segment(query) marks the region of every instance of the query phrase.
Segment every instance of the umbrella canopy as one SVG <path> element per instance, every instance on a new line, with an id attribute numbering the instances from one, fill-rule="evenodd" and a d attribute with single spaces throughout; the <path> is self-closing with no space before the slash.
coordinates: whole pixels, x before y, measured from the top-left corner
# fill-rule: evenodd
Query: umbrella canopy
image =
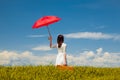
<path id="1" fill-rule="evenodd" d="M 50 29 L 49 31 L 48 25 L 49 25 L 53 23 L 57 22 L 62 19 L 58 18 L 60 17 L 54 16 L 45 16 L 41 18 L 36 21 L 32 27 L 33 29 L 36 28 L 40 28 L 44 26 L 48 26 L 47 27 L 49 35 L 50 36 L 51 36 Z"/>
<path id="2" fill-rule="evenodd" d="M 32 27 L 33 28 L 40 28 L 44 26 L 47 26 L 51 24 L 59 21 L 60 20 L 61 20 L 59 17 L 55 16 L 45 16 L 41 18 L 36 21 Z"/>

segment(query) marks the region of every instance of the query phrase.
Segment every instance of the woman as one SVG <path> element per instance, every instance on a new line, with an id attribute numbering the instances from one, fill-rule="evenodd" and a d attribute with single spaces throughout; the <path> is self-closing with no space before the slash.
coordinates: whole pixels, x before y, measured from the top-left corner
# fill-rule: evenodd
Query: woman
<path id="1" fill-rule="evenodd" d="M 64 36 L 62 35 L 58 35 L 57 40 L 57 45 L 54 45 L 53 47 L 52 42 L 52 36 L 49 37 L 50 43 L 50 48 L 57 48 L 58 50 L 58 55 L 57 56 L 55 65 L 58 66 L 67 66 L 66 53 L 66 44 L 64 42 Z"/>

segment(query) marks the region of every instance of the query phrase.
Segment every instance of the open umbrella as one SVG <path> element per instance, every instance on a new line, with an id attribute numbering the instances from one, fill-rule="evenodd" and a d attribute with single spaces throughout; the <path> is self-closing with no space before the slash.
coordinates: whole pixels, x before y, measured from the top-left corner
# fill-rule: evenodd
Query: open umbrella
<path id="1" fill-rule="evenodd" d="M 49 36 L 51 36 L 50 29 L 49 31 L 48 25 L 52 24 L 59 21 L 60 20 L 61 20 L 59 17 L 55 16 L 45 16 L 41 18 L 36 21 L 32 27 L 33 29 L 36 28 L 40 28 L 46 26 L 48 30 Z"/>

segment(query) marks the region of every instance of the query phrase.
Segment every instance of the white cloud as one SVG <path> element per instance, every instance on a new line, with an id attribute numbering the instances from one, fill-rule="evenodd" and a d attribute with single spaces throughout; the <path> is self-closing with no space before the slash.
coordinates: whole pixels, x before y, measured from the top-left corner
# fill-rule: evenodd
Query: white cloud
<path id="1" fill-rule="evenodd" d="M 38 65 L 43 64 L 41 65 L 49 64 L 50 64 L 50 63 L 55 61 L 55 57 L 57 57 L 53 54 L 49 55 L 39 56 L 33 55 L 33 53 L 29 51 L 27 51 L 20 53 L 12 51 L 8 51 L 4 50 L 6 51 L 1 51 L 0 54 L 0 65 Z"/>
<path id="2" fill-rule="evenodd" d="M 96 50 L 98 55 L 100 55 L 102 53 L 103 49 L 101 48 L 99 48 Z"/>
<path id="3" fill-rule="evenodd" d="M 94 57 L 95 55 L 93 51 L 90 51 L 86 53 L 86 56 L 89 57 Z"/>
<path id="4" fill-rule="evenodd" d="M 84 51 L 84 52 L 79 54 L 79 56 L 75 56 L 71 55 L 68 56 L 68 60 L 69 64 L 79 65 L 92 66 L 107 67 L 120 67 L 120 53 L 113 53 L 107 52 L 103 52 L 103 49 L 102 48 L 98 48 L 96 51 L 98 52 L 88 51 Z"/>
<path id="5" fill-rule="evenodd" d="M 96 40 L 103 39 L 107 39 L 120 40 L 120 35 L 104 34 L 106 33 L 98 32 L 80 32 L 76 33 L 72 33 L 63 35 L 67 38 L 73 38 L 77 39 L 81 38 L 86 39 L 92 39 Z"/>
<path id="6" fill-rule="evenodd" d="M 32 50 L 36 50 L 43 51 L 48 51 L 52 49 L 48 46 L 44 45 L 43 46 L 39 46 L 32 48 Z"/>
<path id="7" fill-rule="evenodd" d="M 116 36 L 115 35 L 114 40 L 120 40 L 120 35 Z"/>
<path id="8" fill-rule="evenodd" d="M 95 51 L 82 51 L 84 52 L 77 54 L 79 55 L 71 54 L 67 53 L 67 59 L 68 65 L 73 65 L 88 66 L 92 66 L 107 67 L 120 67 L 120 53 L 116 53 L 104 52 L 102 48 L 99 48 Z M 4 50 L 5 51 L 0 51 L 0 65 L 49 65 L 50 63 L 55 64 L 56 54 L 51 53 L 47 54 L 40 56 L 42 55 L 35 55 L 31 52 L 30 51 L 26 51 L 19 53 L 14 51 L 10 51 Z"/>
<path id="9" fill-rule="evenodd" d="M 28 35 L 30 36 L 26 36 L 29 37 L 33 38 L 42 37 L 46 37 L 46 35 Z"/>

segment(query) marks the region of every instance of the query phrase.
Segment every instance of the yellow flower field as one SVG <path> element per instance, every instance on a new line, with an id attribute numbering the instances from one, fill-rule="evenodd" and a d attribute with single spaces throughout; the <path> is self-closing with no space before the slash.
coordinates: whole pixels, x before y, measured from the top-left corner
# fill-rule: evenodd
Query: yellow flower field
<path id="1" fill-rule="evenodd" d="M 107 68 L 91 67 L 79 66 L 75 66 L 74 65 L 73 70 L 63 69 L 57 68 L 51 65 L 47 66 L 43 66 L 42 65 L 38 66 L 0 66 L 0 80 L 120 80 L 120 68 Z"/>

